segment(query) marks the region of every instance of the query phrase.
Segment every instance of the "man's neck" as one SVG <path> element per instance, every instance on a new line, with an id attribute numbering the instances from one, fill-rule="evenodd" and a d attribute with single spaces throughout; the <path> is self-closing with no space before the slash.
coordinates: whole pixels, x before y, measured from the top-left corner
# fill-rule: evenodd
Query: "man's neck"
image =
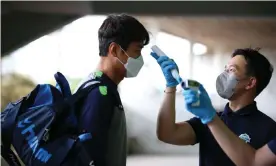
<path id="1" fill-rule="evenodd" d="M 118 85 L 124 78 L 122 75 L 121 77 L 118 73 L 120 72 L 116 71 L 116 70 L 112 65 L 107 62 L 109 61 L 101 60 L 100 59 L 100 63 L 98 65 L 97 70 L 101 71 L 107 76 L 116 84 Z"/>
<path id="2" fill-rule="evenodd" d="M 243 108 L 248 105 L 252 104 L 254 102 L 254 98 L 252 98 L 245 96 L 243 96 L 234 100 L 229 101 L 229 106 L 232 111 L 235 112 Z"/>

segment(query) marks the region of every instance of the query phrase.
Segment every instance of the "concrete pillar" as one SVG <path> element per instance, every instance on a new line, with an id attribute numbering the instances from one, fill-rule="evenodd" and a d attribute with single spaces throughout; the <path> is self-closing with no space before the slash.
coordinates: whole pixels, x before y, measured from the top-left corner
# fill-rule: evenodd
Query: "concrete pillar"
<path id="1" fill-rule="evenodd" d="M 189 52 L 188 56 L 189 54 L 189 63 L 190 61 L 189 66 L 190 69 L 189 70 L 189 78 L 193 79 L 194 77 L 194 60 L 195 56 L 194 58 L 195 55 L 193 50 L 194 42 L 190 40 L 190 45 Z"/>

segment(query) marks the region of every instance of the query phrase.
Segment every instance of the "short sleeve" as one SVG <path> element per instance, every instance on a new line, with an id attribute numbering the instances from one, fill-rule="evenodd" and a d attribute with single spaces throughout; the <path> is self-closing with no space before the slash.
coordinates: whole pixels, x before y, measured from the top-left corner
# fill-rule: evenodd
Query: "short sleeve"
<path id="1" fill-rule="evenodd" d="M 269 142 L 268 145 L 269 149 L 276 155 L 276 138 L 275 138 Z"/>
<path id="2" fill-rule="evenodd" d="M 190 124 L 194 131 L 196 136 L 196 142 L 195 144 L 202 142 L 201 141 L 204 137 L 204 135 L 206 128 L 199 118 L 194 117 L 187 121 L 186 122 Z"/>

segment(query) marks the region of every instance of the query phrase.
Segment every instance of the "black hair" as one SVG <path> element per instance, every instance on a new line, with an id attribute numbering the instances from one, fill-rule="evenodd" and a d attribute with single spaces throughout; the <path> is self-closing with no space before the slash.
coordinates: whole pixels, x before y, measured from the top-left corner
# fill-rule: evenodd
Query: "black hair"
<path id="1" fill-rule="evenodd" d="M 259 52 L 260 48 L 252 49 L 254 48 L 246 48 L 242 49 L 237 49 L 233 52 L 232 57 L 236 57 L 234 56 L 239 55 L 245 56 L 244 57 L 247 63 L 246 69 L 247 73 L 245 73 L 249 76 L 251 76 L 256 77 L 257 81 L 256 90 L 256 96 L 257 96 L 266 88 L 269 83 L 272 76 L 273 71 L 273 67 L 266 57 Z"/>
<path id="2" fill-rule="evenodd" d="M 116 42 L 118 44 L 123 48 L 121 49 L 127 50 L 131 42 L 141 42 L 144 46 L 148 44 L 150 39 L 148 31 L 145 28 L 138 20 L 131 16 L 125 14 L 121 14 L 117 15 L 116 14 L 112 14 L 107 17 L 102 24 L 98 31 L 99 48 L 99 52 L 100 56 L 107 56 L 109 46 L 112 42 Z"/>

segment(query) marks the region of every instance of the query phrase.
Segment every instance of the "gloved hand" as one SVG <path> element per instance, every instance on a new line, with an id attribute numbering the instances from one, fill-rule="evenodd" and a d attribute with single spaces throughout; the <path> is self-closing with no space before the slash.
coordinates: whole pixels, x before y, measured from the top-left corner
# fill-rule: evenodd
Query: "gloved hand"
<path id="1" fill-rule="evenodd" d="M 178 72 L 178 67 L 176 63 L 171 59 L 168 58 L 170 57 L 164 56 L 158 56 L 156 53 L 152 52 L 151 51 L 151 56 L 156 59 L 158 64 L 159 64 L 161 68 L 163 73 L 166 80 L 166 86 L 169 87 L 174 87 L 178 85 L 179 84 L 177 80 L 172 76 L 171 71 L 172 69 L 176 69 Z"/>
<path id="2" fill-rule="evenodd" d="M 205 124 L 206 124 L 212 121 L 216 114 L 216 111 L 212 105 L 210 98 L 208 94 L 202 85 L 200 84 L 199 88 L 199 92 L 194 91 L 196 90 L 188 89 L 184 89 L 182 93 L 184 97 L 187 110 L 193 114 L 197 117 L 200 118 L 202 123 Z M 197 102 L 198 100 L 200 101 L 200 105 L 198 106 L 192 106 L 192 104 Z M 198 98 L 197 93 L 199 93 L 199 97 Z"/>

